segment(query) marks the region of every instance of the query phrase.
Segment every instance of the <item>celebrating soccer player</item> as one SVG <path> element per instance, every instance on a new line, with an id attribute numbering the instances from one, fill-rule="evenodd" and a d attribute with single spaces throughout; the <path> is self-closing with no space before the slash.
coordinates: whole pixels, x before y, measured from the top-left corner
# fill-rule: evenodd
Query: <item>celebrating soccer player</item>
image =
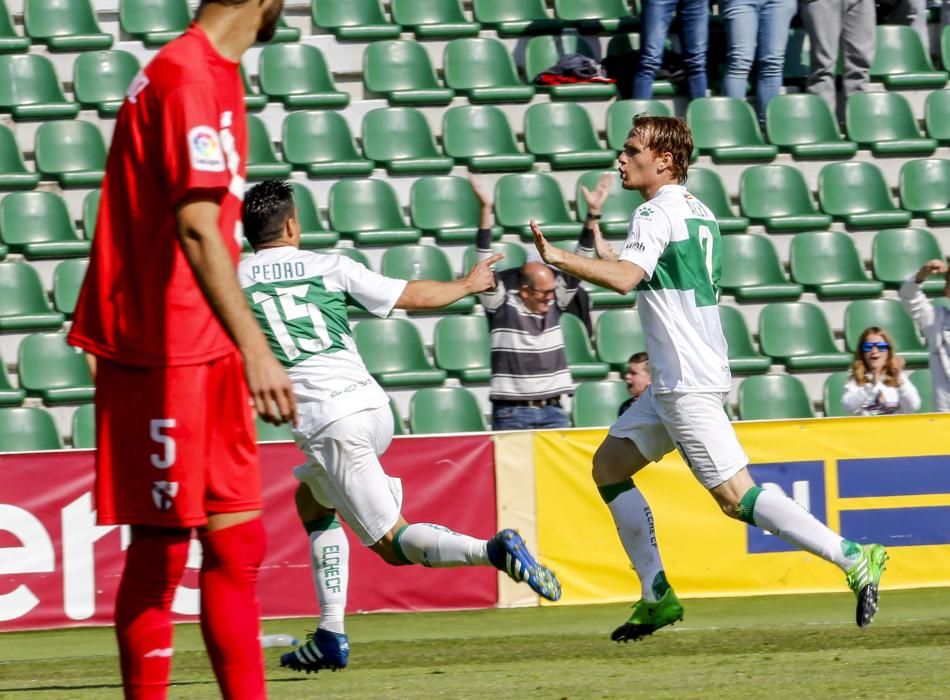
<path id="1" fill-rule="evenodd" d="M 839 536 L 779 491 L 760 489 L 747 471 L 748 461 L 724 409 L 731 383 L 727 349 L 717 309 L 721 261 L 720 232 L 713 213 L 683 187 L 694 143 L 688 126 L 680 118 L 636 116 L 619 160 L 623 188 L 639 191 L 646 201 L 633 212 L 625 244 L 617 260 L 596 260 L 569 253 L 550 244 L 534 220 L 531 224 L 538 250 L 545 261 L 570 274 L 621 293 L 638 289 L 637 304 L 647 343 L 653 383 L 614 424 L 593 458 L 593 478 L 613 517 L 624 548 L 641 580 L 642 596 L 628 621 L 611 634 L 616 642 L 637 639 L 683 618 L 683 609 L 665 576 L 656 540 L 651 509 L 631 478 L 647 465 L 675 449 L 727 515 L 776 534 L 784 540 L 840 566 L 857 598 L 856 622 L 861 627 L 869 625 L 877 609 L 878 587 L 887 554 L 880 544 L 860 545 Z"/>
<path id="2" fill-rule="evenodd" d="M 69 341 L 96 358 L 97 507 L 100 524 L 130 523 L 132 537 L 116 599 L 115 618 L 125 696 L 137 699 L 165 698 L 172 654 L 171 604 L 186 564 L 192 530 L 197 527 L 204 554 L 200 574 L 202 632 L 223 697 L 230 699 L 265 698 L 256 591 L 257 573 L 264 551 L 259 469 L 251 402 L 262 417 L 276 423 L 295 419 L 295 401 L 289 381 L 252 316 L 236 279 L 247 146 L 246 120 L 239 60 L 247 47 L 272 38 L 283 2 L 276 0 L 202 0 L 195 21 L 182 36 L 167 45 L 133 81 L 118 116 L 107 165 L 89 269 L 78 302 Z"/>

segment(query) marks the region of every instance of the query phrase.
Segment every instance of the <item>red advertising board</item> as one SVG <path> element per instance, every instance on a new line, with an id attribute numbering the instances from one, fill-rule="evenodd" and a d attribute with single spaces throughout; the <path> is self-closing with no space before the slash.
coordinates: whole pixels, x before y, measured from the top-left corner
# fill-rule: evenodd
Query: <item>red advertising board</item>
<path id="1" fill-rule="evenodd" d="M 93 453 L 87 450 L 0 456 L 0 630 L 48 628 L 72 625 L 110 624 L 113 601 L 122 566 L 126 534 L 125 528 L 96 526 L 93 499 Z M 472 436 L 396 438 L 382 461 L 388 473 L 403 480 L 403 513 L 409 522 L 433 522 L 479 537 L 487 538 L 496 530 L 496 507 L 492 443 L 487 435 Z M 270 444 L 261 447 L 268 551 L 260 576 L 259 590 L 264 617 L 309 616 L 318 612 L 307 552 L 307 536 L 296 517 L 292 492 L 297 486 L 290 469 L 302 461 L 302 454 L 292 444 Z M 426 610 L 493 607 L 497 600 L 496 571 L 487 568 L 429 569 L 417 566 L 391 567 L 362 545 L 349 532 L 351 547 L 349 611 Z M 200 548 L 194 540 L 188 570 L 173 604 L 179 620 L 195 620 L 198 610 L 197 569 L 200 565 Z"/>

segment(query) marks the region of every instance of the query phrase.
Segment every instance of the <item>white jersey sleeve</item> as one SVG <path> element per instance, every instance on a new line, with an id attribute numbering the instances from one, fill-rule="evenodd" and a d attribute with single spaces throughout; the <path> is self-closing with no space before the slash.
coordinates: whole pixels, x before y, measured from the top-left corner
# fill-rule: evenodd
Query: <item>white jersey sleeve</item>
<path id="1" fill-rule="evenodd" d="M 666 214 L 660 207 L 652 206 L 647 202 L 638 207 L 632 216 L 624 246 L 619 255 L 619 259 L 633 263 L 645 271 L 645 280 L 651 280 L 659 259 L 670 242 L 672 227 Z"/>
<path id="2" fill-rule="evenodd" d="M 360 263 L 339 255 L 339 264 L 343 277 L 344 289 L 354 302 L 376 316 L 385 317 L 389 315 L 403 292 L 407 284 L 405 280 L 397 279 L 384 276 L 370 270 Z"/>

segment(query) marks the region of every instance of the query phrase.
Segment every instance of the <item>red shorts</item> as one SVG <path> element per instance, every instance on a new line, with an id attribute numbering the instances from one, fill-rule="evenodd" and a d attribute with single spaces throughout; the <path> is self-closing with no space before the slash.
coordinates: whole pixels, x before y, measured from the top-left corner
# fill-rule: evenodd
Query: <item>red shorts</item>
<path id="1" fill-rule="evenodd" d="M 258 510 L 262 506 L 259 464 L 253 415 L 240 356 L 236 353 L 202 364 L 167 367 L 133 367 L 99 359 L 96 378 L 97 470 L 96 490 L 99 524 L 130 524 L 172 527 L 191 527 L 205 525 L 209 514 Z"/>

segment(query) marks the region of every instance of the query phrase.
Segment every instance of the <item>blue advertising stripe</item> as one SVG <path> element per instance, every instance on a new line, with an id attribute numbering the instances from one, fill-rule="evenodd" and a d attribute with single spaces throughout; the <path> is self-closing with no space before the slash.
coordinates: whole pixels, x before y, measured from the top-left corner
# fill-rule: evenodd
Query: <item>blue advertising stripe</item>
<path id="1" fill-rule="evenodd" d="M 843 537 L 862 543 L 876 542 L 888 546 L 906 546 L 950 544 L 950 506 L 880 509 L 860 511 L 844 511 L 840 513 L 841 533 Z"/>
<path id="2" fill-rule="evenodd" d="M 950 494 L 950 456 L 912 456 L 906 457 L 838 460 L 839 498 L 936 494 Z"/>

